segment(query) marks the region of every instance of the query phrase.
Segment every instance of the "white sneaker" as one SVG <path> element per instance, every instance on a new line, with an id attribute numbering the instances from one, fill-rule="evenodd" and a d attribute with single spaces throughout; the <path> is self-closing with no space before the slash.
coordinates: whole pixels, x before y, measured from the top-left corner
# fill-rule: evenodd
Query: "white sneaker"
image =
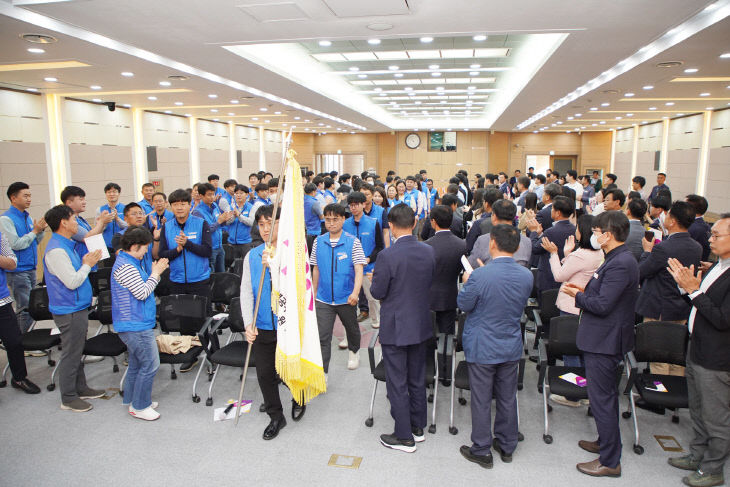
<path id="1" fill-rule="evenodd" d="M 372 328 L 374 329 L 378 329 L 379 327 L 379 322 L 374 322 L 372 323 L 371 324 Z"/>
<path id="2" fill-rule="evenodd" d="M 581 404 L 578 402 L 569 400 L 563 396 L 560 395 L 550 394 L 549 399 L 554 403 L 566 406 L 575 408 L 580 407 Z"/>
<path id="3" fill-rule="evenodd" d="M 151 405 L 148 407 L 151 407 L 153 409 L 157 409 L 159 405 L 158 402 L 151 402 Z M 130 413 L 135 410 L 134 409 L 130 403 L 128 406 L 128 409 Z"/>
<path id="4" fill-rule="evenodd" d="M 129 414 L 135 418 L 142 419 L 148 421 L 152 421 L 157 420 L 161 415 L 151 407 L 148 407 L 143 410 L 137 410 L 130 407 Z"/>
<path id="5" fill-rule="evenodd" d="M 359 366 L 359 354 L 356 352 L 349 351 L 349 356 L 347 368 L 351 370 L 357 369 Z"/>
<path id="6" fill-rule="evenodd" d="M 340 340 L 338 347 L 341 349 L 347 349 L 348 347 L 348 343 L 346 335 L 341 342 Z"/>

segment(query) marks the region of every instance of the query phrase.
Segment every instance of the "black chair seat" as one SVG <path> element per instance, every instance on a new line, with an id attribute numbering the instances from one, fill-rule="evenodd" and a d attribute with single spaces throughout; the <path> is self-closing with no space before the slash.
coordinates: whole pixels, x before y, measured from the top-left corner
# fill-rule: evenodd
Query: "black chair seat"
<path id="1" fill-rule="evenodd" d="M 35 329 L 27 332 L 22 336 L 22 343 L 23 349 L 27 351 L 46 350 L 61 344 L 60 334 L 54 335 L 50 335 L 51 329 Z"/>
<path id="2" fill-rule="evenodd" d="M 559 377 L 562 375 L 572 373 L 582 377 L 586 377 L 585 368 L 573 367 L 549 366 L 547 373 L 547 378 L 551 393 L 575 399 L 588 399 L 587 388 L 590 384 L 584 387 L 579 387 Z"/>
<path id="3" fill-rule="evenodd" d="M 470 390 L 468 370 L 468 366 L 466 361 L 460 361 L 457 366 L 454 376 L 455 387 L 459 389 L 463 389 Z"/>
<path id="4" fill-rule="evenodd" d="M 430 385 L 434 383 L 435 368 L 433 360 L 427 360 L 426 365 L 426 385 Z M 374 378 L 379 381 L 386 381 L 386 374 L 385 369 L 384 362 L 382 359 L 375 368 L 373 375 Z"/>
<path id="5" fill-rule="evenodd" d="M 85 344 L 83 353 L 87 355 L 115 357 L 124 353 L 127 349 L 125 344 L 116 333 L 102 333 L 94 337 L 88 338 Z"/>
<path id="6" fill-rule="evenodd" d="M 194 346 L 189 350 L 185 353 L 175 354 L 160 353 L 160 362 L 166 364 L 182 364 L 192 362 L 203 352 L 203 346 Z"/>
<path id="7" fill-rule="evenodd" d="M 642 398 L 649 404 L 671 408 L 688 408 L 688 387 L 686 378 L 681 376 L 658 375 L 648 374 L 641 374 L 637 379 L 637 388 Z M 667 390 L 667 392 L 663 392 L 648 390 L 647 387 L 654 387 L 654 381 L 661 382 Z"/>
<path id="8" fill-rule="evenodd" d="M 214 364 L 219 364 L 227 366 L 244 368 L 245 364 L 245 359 L 248 346 L 247 342 L 236 340 L 216 351 L 210 356 L 209 360 Z M 255 367 L 254 355 L 252 351 L 249 362 L 249 367 Z"/>

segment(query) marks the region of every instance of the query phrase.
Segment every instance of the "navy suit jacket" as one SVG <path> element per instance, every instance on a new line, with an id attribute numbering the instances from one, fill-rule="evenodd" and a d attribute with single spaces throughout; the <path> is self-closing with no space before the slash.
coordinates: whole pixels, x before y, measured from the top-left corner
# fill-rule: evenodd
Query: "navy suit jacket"
<path id="1" fill-rule="evenodd" d="M 416 240 L 411 234 L 398 238 L 393 245 L 379 253 L 374 269 L 371 287 L 371 296 L 381 301 L 380 322 L 380 343 L 386 345 L 407 346 L 421 343 L 433 336 L 433 330 L 429 308 L 430 288 L 434 274 L 435 264 L 434 251 L 432 247 Z"/>
<path id="2" fill-rule="evenodd" d="M 603 263 L 586 286 L 585 291 L 577 294 L 575 300 L 576 306 L 582 310 L 577 336 L 577 345 L 579 349 L 586 352 L 613 355 L 623 355 L 634 348 L 634 330 L 635 318 L 634 309 L 638 294 L 639 275 L 638 264 L 626 245 L 621 245 L 607 254 Z"/>
<path id="3" fill-rule="evenodd" d="M 550 228 L 544 231 L 541 237 L 536 232 L 532 232 L 530 236 L 532 243 L 532 256 L 539 255 L 537 281 L 537 287 L 541 291 L 558 288 L 561 284 L 554 280 L 549 261 L 550 255 L 542 246 L 542 237 L 546 237 L 557 246 L 559 258 L 562 260 L 564 257 L 563 248 L 568 237 L 575 234 L 576 227 L 567 220 L 562 220 L 557 222 Z"/>
<path id="4" fill-rule="evenodd" d="M 688 229 L 690 236 L 702 246 L 702 254 L 701 261 L 707 261 L 709 257 L 710 251 L 709 239 L 711 232 L 711 226 L 701 217 L 697 217 Z"/>
<path id="5" fill-rule="evenodd" d="M 682 298 L 676 283 L 666 269 L 669 258 L 677 258 L 685 268 L 693 265 L 698 270 L 702 251 L 700 244 L 693 240 L 688 232 L 679 232 L 669 236 L 659 244 L 655 245 L 651 252 L 643 253 L 639 262 L 641 285 L 641 291 L 636 306 L 636 313 L 645 317 L 668 320 L 687 320 L 691 307 Z"/>
<path id="6" fill-rule="evenodd" d="M 457 237 L 450 230 L 437 233 L 425 242 L 434 249 L 435 263 L 435 270 L 429 296 L 430 309 L 436 311 L 452 310 L 457 308 L 458 278 L 462 268 L 460 261 L 461 256 L 465 254 L 466 248 L 465 241 Z"/>
<path id="7" fill-rule="evenodd" d="M 552 203 L 544 206 L 536 215 L 536 219 L 543 229 L 543 231 L 548 229 L 548 228 L 552 227 L 553 223 L 551 215 Z"/>

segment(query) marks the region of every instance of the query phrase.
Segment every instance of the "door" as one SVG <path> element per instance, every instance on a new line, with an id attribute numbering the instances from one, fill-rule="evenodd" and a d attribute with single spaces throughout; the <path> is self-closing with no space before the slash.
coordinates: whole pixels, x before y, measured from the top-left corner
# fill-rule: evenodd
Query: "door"
<path id="1" fill-rule="evenodd" d="M 568 170 L 575 169 L 576 165 L 577 156 L 551 156 L 551 167 L 561 175 L 565 175 Z"/>

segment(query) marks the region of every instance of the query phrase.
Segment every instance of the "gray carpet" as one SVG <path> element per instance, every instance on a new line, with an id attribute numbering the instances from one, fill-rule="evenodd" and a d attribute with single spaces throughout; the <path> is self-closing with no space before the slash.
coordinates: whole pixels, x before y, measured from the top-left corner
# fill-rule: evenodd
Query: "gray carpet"
<path id="1" fill-rule="evenodd" d="M 254 401 L 251 412 L 242 416 L 236 428 L 231 421 L 213 423 L 213 408 L 204 406 L 209 383 L 202 378 L 197 391 L 203 400 L 195 405 L 190 398 L 195 371 L 178 375 L 178 380 L 170 380 L 170 367 L 162 365 L 154 383 L 153 400 L 159 401 L 160 420 L 148 423 L 129 417 L 118 395 L 108 400 L 92 400 L 95 409 L 85 414 L 59 410 L 59 391 L 46 392 L 51 370 L 43 358 L 27 358 L 30 378 L 43 388 L 42 394 L 31 397 L 9 387 L 0 390 L 0 423 L 4 453 L 0 458 L 0 485 L 16 486 L 153 485 L 223 485 L 263 483 L 267 485 L 476 485 L 486 481 L 490 485 L 529 486 L 600 485 L 679 486 L 684 472 L 668 466 L 667 457 L 677 454 L 663 451 L 652 435 L 672 435 L 686 448 L 691 437 L 691 425 L 687 411 L 681 411 L 679 425 L 670 421 L 671 415 L 660 416 L 639 410 L 640 428 L 645 454 L 638 456 L 632 452 L 633 432 L 630 420 L 621 420 L 624 449 L 622 461 L 623 478 L 615 480 L 589 478 L 576 471 L 575 464 L 595 458 L 577 446 L 578 439 L 596 439 L 594 420 L 586 415 L 586 410 L 555 406 L 550 416 L 554 444 L 546 445 L 542 439 L 542 399 L 535 387 L 537 376 L 534 365 L 528 361 L 524 389 L 519 394 L 521 428 L 526 440 L 520 443 L 511 464 L 503 464 L 496 455 L 494 469 L 486 470 L 461 458 L 458 446 L 470 443 L 470 406 L 455 405 L 455 424 L 459 431 L 455 437 L 448 432 L 449 389 L 439 387 L 437 433 L 429 434 L 413 455 L 386 449 L 379 444 L 379 434 L 392 432 L 393 425 L 383 385 L 377 391 L 373 428 L 365 426 L 372 386 L 365 350 L 361 350 L 361 367 L 353 372 L 346 369 L 347 351 L 337 350 L 335 342 L 329 377 L 329 391 L 312 402 L 301 422 L 290 421 L 273 442 L 260 438 L 269 418 L 258 410 L 261 398 L 253 368 L 249 371 L 245 397 Z M 117 387 L 122 373 L 112 373 L 112 361 L 108 359 L 85 366 L 90 386 L 109 389 Z M 213 393 L 214 408 L 237 396 L 239 371 L 225 367 L 219 374 Z M 327 466 L 332 453 L 363 457 L 359 470 Z M 280 387 L 288 419 L 290 401 L 286 388 Z M 0 352 L 0 367 L 6 364 L 5 354 Z"/>

